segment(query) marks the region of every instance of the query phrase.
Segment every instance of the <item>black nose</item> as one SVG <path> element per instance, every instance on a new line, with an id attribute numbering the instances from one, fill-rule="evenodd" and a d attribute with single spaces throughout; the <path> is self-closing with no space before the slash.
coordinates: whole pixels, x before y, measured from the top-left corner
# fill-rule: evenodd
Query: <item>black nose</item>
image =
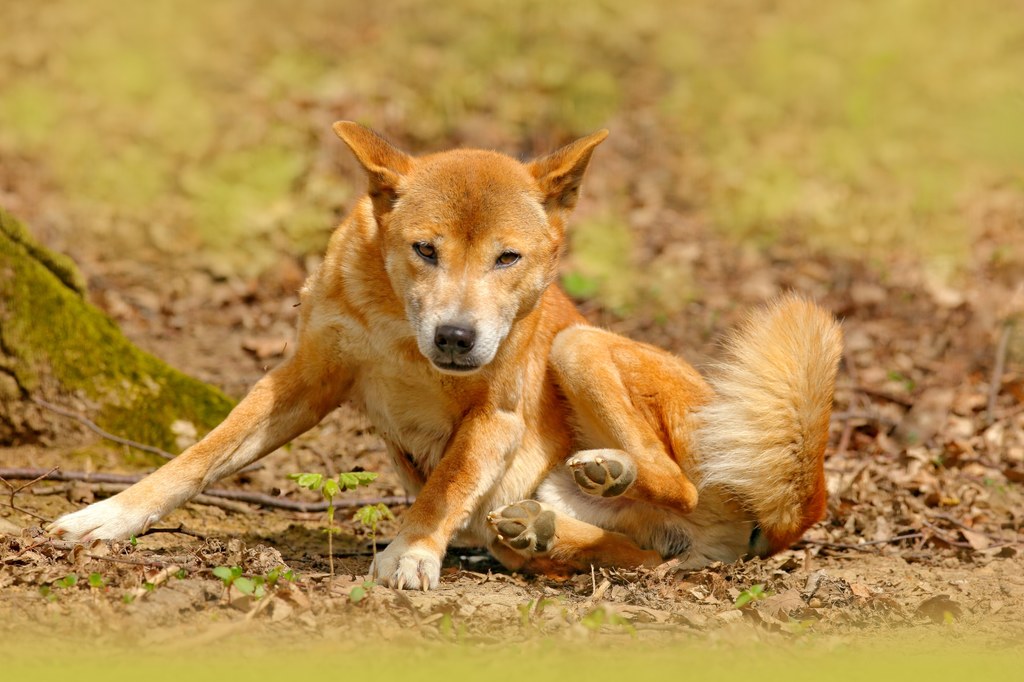
<path id="1" fill-rule="evenodd" d="M 474 329 L 450 325 L 442 325 L 436 329 L 434 342 L 436 347 L 441 350 L 447 352 L 451 352 L 455 354 L 466 354 L 472 349 L 475 343 L 476 333 Z"/>

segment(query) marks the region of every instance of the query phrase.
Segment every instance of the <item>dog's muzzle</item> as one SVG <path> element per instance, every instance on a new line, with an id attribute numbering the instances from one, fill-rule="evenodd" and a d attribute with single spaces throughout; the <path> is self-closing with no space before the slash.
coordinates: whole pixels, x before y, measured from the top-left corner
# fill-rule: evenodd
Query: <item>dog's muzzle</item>
<path id="1" fill-rule="evenodd" d="M 480 363 L 471 358 L 470 354 L 476 344 L 477 335 L 474 328 L 456 325 L 441 325 L 436 328 L 434 338 L 434 345 L 437 352 L 431 361 L 440 369 L 450 372 L 472 372 L 480 368 Z"/>

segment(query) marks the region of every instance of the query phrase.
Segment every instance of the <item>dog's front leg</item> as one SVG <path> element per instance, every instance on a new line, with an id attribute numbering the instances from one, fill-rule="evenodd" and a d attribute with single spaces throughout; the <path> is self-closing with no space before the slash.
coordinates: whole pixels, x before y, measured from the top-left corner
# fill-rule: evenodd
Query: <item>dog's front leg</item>
<path id="1" fill-rule="evenodd" d="M 432 589 L 438 586 L 441 562 L 448 543 L 454 533 L 476 509 L 484 497 L 500 479 L 507 466 L 508 458 L 519 448 L 525 429 L 523 419 L 519 414 L 500 410 L 487 410 L 470 414 L 462 421 L 437 466 L 429 476 L 417 499 L 404 516 L 402 529 L 393 542 L 378 555 L 370 570 L 371 576 L 382 584 L 399 589 Z"/>
<path id="2" fill-rule="evenodd" d="M 82 542 L 98 539 L 124 539 L 141 533 L 162 517 L 203 490 L 207 485 L 244 467 L 311 428 L 344 399 L 351 379 L 347 370 L 335 364 L 326 365 L 322 354 L 314 350 L 314 342 L 299 345 L 296 355 L 261 379 L 221 424 L 200 441 L 144 479 L 117 495 L 60 518 L 47 528 L 51 535 Z"/>

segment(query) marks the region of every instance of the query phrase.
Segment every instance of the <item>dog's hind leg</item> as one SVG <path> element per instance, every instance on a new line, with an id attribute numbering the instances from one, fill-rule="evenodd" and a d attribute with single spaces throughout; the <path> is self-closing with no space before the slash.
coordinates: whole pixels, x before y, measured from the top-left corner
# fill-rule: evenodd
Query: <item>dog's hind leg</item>
<path id="1" fill-rule="evenodd" d="M 680 441 L 677 427 L 691 408 L 706 402 L 709 391 L 700 376 L 686 363 L 663 351 L 592 327 L 577 326 L 564 330 L 556 337 L 549 360 L 559 384 L 571 405 L 583 442 L 604 448 L 580 451 L 566 462 L 582 492 L 601 497 L 624 497 L 689 512 L 697 505 L 698 491 L 681 467 L 690 454 Z"/>
<path id="2" fill-rule="evenodd" d="M 534 500 L 525 500 L 491 512 L 488 516 L 488 520 L 498 537 L 491 550 L 510 569 L 536 573 L 557 574 L 586 570 L 591 566 L 656 566 L 664 560 L 657 551 L 641 549 L 633 540 L 621 533 L 609 531 L 561 513 L 548 506 Z"/>

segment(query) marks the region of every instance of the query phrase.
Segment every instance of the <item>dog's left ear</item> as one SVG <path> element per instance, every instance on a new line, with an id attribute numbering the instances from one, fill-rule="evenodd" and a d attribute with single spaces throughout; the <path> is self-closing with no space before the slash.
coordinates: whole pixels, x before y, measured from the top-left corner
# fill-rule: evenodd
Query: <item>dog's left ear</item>
<path id="1" fill-rule="evenodd" d="M 602 130 L 577 140 L 548 155 L 535 160 L 528 164 L 529 171 L 537 181 L 545 195 L 544 201 L 545 209 L 550 213 L 556 211 L 571 211 L 576 205 L 584 173 L 594 150 L 609 134 L 607 130 Z"/>
<path id="2" fill-rule="evenodd" d="M 373 203 L 375 216 L 378 218 L 390 212 L 397 197 L 397 189 L 401 178 L 411 170 L 413 161 L 411 157 L 395 147 L 371 129 L 351 121 L 338 121 L 332 126 L 337 135 L 347 144 L 369 177 L 369 194 Z"/>

